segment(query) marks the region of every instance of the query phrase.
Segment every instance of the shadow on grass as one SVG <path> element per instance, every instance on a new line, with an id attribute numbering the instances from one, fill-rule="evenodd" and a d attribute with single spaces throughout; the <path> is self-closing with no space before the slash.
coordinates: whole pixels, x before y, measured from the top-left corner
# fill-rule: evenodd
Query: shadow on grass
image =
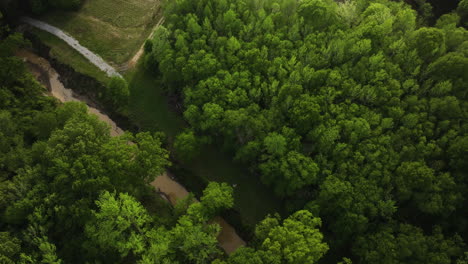
<path id="1" fill-rule="evenodd" d="M 181 182 L 194 186 L 198 186 L 193 181 L 198 178 L 202 181 L 210 181 L 225 182 L 234 187 L 235 209 L 241 214 L 243 223 L 253 226 L 268 214 L 277 212 L 283 214 L 283 201 L 279 198 L 266 186 L 261 183 L 259 177 L 250 173 L 243 165 L 235 163 L 230 156 L 213 145 L 202 146 L 199 156 L 189 162 L 183 163 L 175 161 L 179 166 L 183 167 L 185 172 L 192 174 L 192 183 L 186 179 L 181 179 Z M 182 116 L 172 111 L 167 98 L 159 81 L 144 70 L 141 64 L 126 76 L 129 81 L 131 94 L 129 103 L 130 119 L 144 131 L 161 131 L 166 134 L 169 144 L 169 149 L 171 149 L 170 145 L 173 140 L 187 125 Z"/>

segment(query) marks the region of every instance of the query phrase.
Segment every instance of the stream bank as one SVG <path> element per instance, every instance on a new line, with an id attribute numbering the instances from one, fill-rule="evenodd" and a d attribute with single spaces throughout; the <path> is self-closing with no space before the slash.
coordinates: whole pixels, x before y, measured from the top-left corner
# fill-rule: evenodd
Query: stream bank
<path id="1" fill-rule="evenodd" d="M 107 101 L 104 94 L 107 88 L 103 84 L 92 77 L 76 71 L 70 65 L 62 63 L 60 59 L 56 59 L 51 51 L 52 44 L 45 42 L 33 33 L 24 32 L 26 36 L 30 39 L 37 54 L 49 60 L 51 64 L 58 72 L 60 81 L 64 83 L 65 87 L 71 88 L 77 94 L 89 98 L 91 105 L 109 114 L 110 119 L 114 120 L 122 129 L 134 132 L 142 131 L 157 132 L 161 131 L 165 133 L 169 142 L 165 147 L 169 149 L 171 140 L 186 128 L 187 124 L 181 115 L 173 111 L 170 100 L 164 92 L 159 79 L 142 67 L 141 63 L 135 68 L 126 73 L 125 77 L 129 83 L 131 92 L 128 112 L 123 115 L 116 112 L 112 104 Z M 222 151 L 215 145 L 203 146 L 199 154 L 190 162 L 182 163 L 173 157 L 171 159 L 173 166 L 168 169 L 182 185 L 186 187 L 198 197 L 202 196 L 202 191 L 210 181 L 225 182 L 234 187 L 234 197 L 235 203 L 233 208 L 223 212 L 222 217 L 235 227 L 237 233 L 246 241 L 250 241 L 253 237 L 255 225 L 268 214 L 277 213 L 284 214 L 284 201 L 273 193 L 271 189 L 261 183 L 259 177 L 250 173 L 244 165 L 233 162 L 232 156 Z"/>
<path id="2" fill-rule="evenodd" d="M 64 86 L 71 89 L 78 97 L 87 98 L 87 104 L 99 109 L 101 109 L 124 130 L 134 132 L 138 132 L 139 128 L 132 123 L 129 118 L 114 110 L 110 101 L 105 99 L 104 94 L 107 89 L 106 84 L 104 84 L 87 75 L 78 72 L 70 66 L 61 62 L 55 58 L 51 56 L 51 48 L 43 43 L 36 35 L 27 30 L 22 33 L 31 43 L 35 54 L 45 59 L 58 74 L 58 80 L 63 83 Z"/>
<path id="3" fill-rule="evenodd" d="M 66 88 L 61 81 L 60 75 L 45 58 L 40 57 L 29 51 L 22 50 L 16 54 L 26 61 L 30 70 L 37 80 L 47 87 L 51 95 L 63 103 L 76 101 L 86 103 L 91 114 L 97 115 L 100 120 L 108 124 L 111 129 L 111 136 L 118 136 L 123 134 L 124 132 L 112 119 L 103 112 L 93 106 L 93 102 L 85 96 L 75 94 L 73 90 Z M 169 202 L 173 205 L 179 200 L 185 198 L 189 193 L 184 187 L 170 177 L 167 172 L 159 176 L 150 184 L 157 190 L 165 194 L 164 196 L 169 198 Z M 219 245 L 228 254 L 232 253 L 238 248 L 246 244 L 242 238 L 237 234 L 235 229 L 231 226 L 222 218 L 218 216 L 212 221 L 220 225 L 221 230 L 217 238 Z"/>

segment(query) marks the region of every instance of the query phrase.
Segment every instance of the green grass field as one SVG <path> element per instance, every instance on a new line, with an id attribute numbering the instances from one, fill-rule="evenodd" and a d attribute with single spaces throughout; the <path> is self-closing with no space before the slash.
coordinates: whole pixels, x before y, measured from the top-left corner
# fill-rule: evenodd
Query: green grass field
<path id="1" fill-rule="evenodd" d="M 119 70 L 125 62 L 129 61 L 139 49 L 144 41 L 149 35 L 160 18 L 160 13 L 159 0 L 86 0 L 80 10 L 76 12 L 66 12 L 60 11 L 54 12 L 50 12 L 39 18 L 42 20 L 62 29 L 78 40 L 81 44 L 102 57 L 108 62 Z"/>
<path id="2" fill-rule="evenodd" d="M 145 71 L 141 65 L 138 65 L 135 69 L 128 73 L 124 76 L 128 81 L 130 88 L 129 110 L 132 121 L 139 126 L 147 130 L 156 131 L 162 131 L 169 137 L 169 141 L 172 141 L 174 135 L 176 135 L 182 131 L 185 125 L 185 123 L 180 115 L 169 110 L 169 103 L 160 86 L 158 81 Z"/>
<path id="3" fill-rule="evenodd" d="M 105 85 L 109 82 L 110 78 L 102 71 L 90 62 L 83 56 L 77 51 L 71 47 L 66 43 L 60 39 L 53 35 L 47 32 L 34 28 L 30 30 L 30 31 L 41 39 L 42 42 L 51 48 L 50 55 L 54 58 L 61 62 L 70 66 L 76 71 L 89 76 L 97 80 Z"/>

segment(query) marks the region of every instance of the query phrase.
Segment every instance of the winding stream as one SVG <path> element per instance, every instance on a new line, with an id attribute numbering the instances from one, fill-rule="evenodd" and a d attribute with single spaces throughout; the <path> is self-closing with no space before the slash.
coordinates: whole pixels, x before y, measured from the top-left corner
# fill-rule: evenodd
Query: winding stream
<path id="1" fill-rule="evenodd" d="M 121 135 L 125 132 L 112 120 L 104 113 L 93 107 L 90 101 L 83 97 L 78 96 L 70 89 L 65 88 L 59 79 L 59 75 L 46 59 L 42 58 L 31 52 L 23 50 L 16 54 L 26 61 L 30 70 L 37 80 L 47 87 L 51 94 L 53 96 L 62 102 L 68 102 L 77 101 L 86 103 L 90 113 L 97 115 L 99 119 L 103 121 L 109 125 L 111 129 L 111 136 L 117 136 Z M 174 205 L 179 200 L 186 197 L 189 193 L 184 187 L 172 179 L 167 171 L 164 174 L 157 177 L 151 184 L 154 187 L 169 197 L 170 203 Z M 232 253 L 238 248 L 245 245 L 245 243 L 236 232 L 234 228 L 230 225 L 221 217 L 215 217 L 213 221 L 221 226 L 221 230 L 217 238 L 219 244 L 224 250 L 228 254 Z"/>

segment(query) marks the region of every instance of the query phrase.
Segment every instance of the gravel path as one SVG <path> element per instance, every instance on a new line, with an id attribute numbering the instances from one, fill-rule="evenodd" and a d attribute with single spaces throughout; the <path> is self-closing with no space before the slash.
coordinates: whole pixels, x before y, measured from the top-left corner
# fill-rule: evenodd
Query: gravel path
<path id="1" fill-rule="evenodd" d="M 40 29 L 48 32 L 56 36 L 64 41 L 69 45 L 76 50 L 96 66 L 103 71 L 107 73 L 108 76 L 115 76 L 122 77 L 114 68 L 105 62 L 102 58 L 91 51 L 84 47 L 75 39 L 60 29 L 41 21 L 28 17 L 22 17 L 20 20 L 30 25 Z"/>
<path id="2" fill-rule="evenodd" d="M 125 68 L 125 70 L 129 69 L 134 67 L 140 58 L 144 53 L 144 49 L 145 41 L 141 46 L 140 48 L 134 56 L 127 64 Z M 158 27 L 163 23 L 164 23 L 164 17 L 161 17 L 161 19 L 159 21 L 152 30 L 150 34 L 147 39 L 147 40 L 151 40 L 153 37 Z"/>

